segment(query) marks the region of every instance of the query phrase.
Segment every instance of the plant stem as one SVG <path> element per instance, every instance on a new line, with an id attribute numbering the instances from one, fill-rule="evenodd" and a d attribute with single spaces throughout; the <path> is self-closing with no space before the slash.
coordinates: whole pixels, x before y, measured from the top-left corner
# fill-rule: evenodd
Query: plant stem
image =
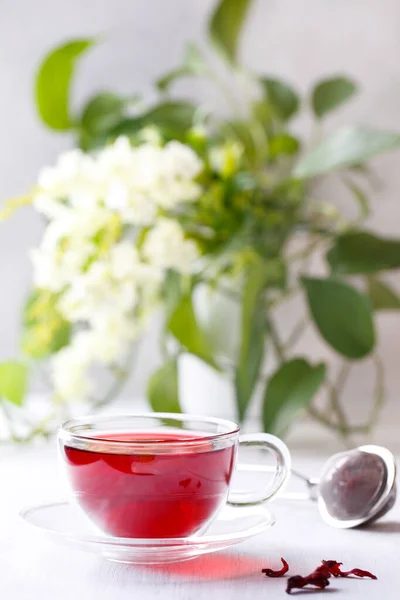
<path id="1" fill-rule="evenodd" d="M 216 71 L 207 63 L 207 74 L 209 78 L 216 86 L 221 92 L 223 96 L 227 101 L 231 109 L 233 114 L 239 119 L 242 115 L 242 111 L 241 107 L 232 91 L 229 87 Z"/>
<path id="2" fill-rule="evenodd" d="M 334 423 L 326 416 L 312 406 L 308 406 L 308 413 L 316 420 L 322 424 L 340 433 L 342 437 L 346 440 L 351 433 L 360 432 L 365 433 L 368 426 L 357 426 L 353 427 L 348 424 L 346 418 L 339 401 L 338 397 L 344 386 L 351 368 L 348 363 L 344 363 L 338 377 L 336 386 L 334 386 L 328 381 L 324 382 L 329 389 L 331 404 L 336 413 L 338 419 L 338 423 Z M 275 325 L 269 317 L 268 322 L 268 329 L 270 333 L 272 345 L 279 362 L 281 363 L 285 361 L 285 347 L 281 340 Z"/>
<path id="3" fill-rule="evenodd" d="M 370 418 L 366 426 L 367 433 L 370 433 L 372 429 L 376 423 L 379 419 L 380 414 L 384 404 L 385 394 L 384 367 L 380 357 L 377 355 L 373 357 L 376 370 L 375 400 L 375 403 L 371 413 Z"/>
<path id="4" fill-rule="evenodd" d="M 307 328 L 308 322 L 307 314 L 295 325 L 284 346 L 284 350 L 287 351 L 298 342 L 301 337 Z"/>
<path id="5" fill-rule="evenodd" d="M 350 372 L 351 368 L 349 363 L 345 362 L 342 366 L 337 379 L 336 385 L 331 384 L 327 379 L 326 384 L 329 392 L 331 405 L 338 419 L 339 430 L 343 438 L 347 438 L 352 428 L 348 425 L 345 414 L 340 403 L 339 396 L 342 391 Z"/>
<path id="6" fill-rule="evenodd" d="M 337 432 L 340 431 L 340 426 L 336 423 L 332 422 L 328 417 L 310 405 L 308 408 L 308 412 L 311 417 L 325 426 Z M 361 425 L 359 426 L 347 426 L 347 434 L 354 433 L 367 433 L 367 425 Z"/>
<path id="7" fill-rule="evenodd" d="M 306 259 L 311 256 L 321 242 L 321 239 L 319 238 L 315 239 L 308 245 L 304 248 L 292 254 L 287 257 L 288 262 L 293 262 Z"/>
<path id="8" fill-rule="evenodd" d="M 338 428 L 337 424 L 330 421 L 328 417 L 310 405 L 307 410 L 308 410 L 308 412 L 311 417 L 325 426 L 336 431 L 338 430 Z"/>
<path id="9" fill-rule="evenodd" d="M 20 443 L 27 443 L 31 442 L 34 438 L 40 435 L 45 437 L 49 437 L 53 433 L 53 429 L 48 429 L 48 425 L 54 417 L 54 413 L 53 412 L 49 415 L 43 419 L 34 427 L 30 424 L 32 428 L 25 436 L 21 436 L 17 434 L 14 426 L 14 421 L 5 403 L 3 403 L 2 406 L 4 414 L 7 420 L 8 428 L 9 426 L 10 437 L 13 442 Z"/>
<path id="10" fill-rule="evenodd" d="M 277 306 L 283 301 L 288 300 L 293 297 L 300 292 L 301 288 L 296 286 L 292 286 L 294 287 L 289 288 L 281 293 L 278 297 L 271 301 L 269 305 L 268 304 L 268 309 L 271 310 L 275 308 Z"/>
<path id="11" fill-rule="evenodd" d="M 49 429 L 48 426 L 51 421 L 55 415 L 53 411 L 46 417 L 42 419 L 37 426 L 32 429 L 31 431 L 25 438 L 19 439 L 20 442 L 27 443 L 31 442 L 35 437 L 40 436 L 47 438 L 56 431 L 53 429 Z"/>
<path id="12" fill-rule="evenodd" d="M 7 424 L 9 432 L 10 437 L 12 441 L 16 442 L 20 441 L 20 439 L 15 430 L 14 423 L 12 416 L 7 405 L 7 402 L 4 400 L 2 404 L 2 408 Z"/>
<path id="13" fill-rule="evenodd" d="M 272 343 L 274 350 L 279 362 L 281 363 L 285 361 L 285 349 L 284 345 L 281 340 L 278 332 L 271 318 L 268 318 L 268 330 L 270 334 Z"/>

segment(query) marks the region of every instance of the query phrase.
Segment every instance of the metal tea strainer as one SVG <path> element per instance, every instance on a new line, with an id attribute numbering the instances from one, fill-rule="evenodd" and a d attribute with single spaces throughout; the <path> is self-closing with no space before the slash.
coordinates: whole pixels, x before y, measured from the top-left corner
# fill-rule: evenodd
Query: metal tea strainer
<path id="1" fill-rule="evenodd" d="M 375 521 L 387 513 L 394 505 L 396 498 L 396 462 L 394 457 L 388 449 L 374 445 L 365 445 L 333 455 L 326 462 L 323 467 L 319 478 L 310 478 L 292 469 L 292 475 L 307 483 L 307 494 L 289 493 L 277 497 L 294 500 L 308 499 L 317 502 L 320 514 L 326 523 L 337 528 L 351 528 Z M 244 465 L 244 470 L 257 470 L 255 466 Z"/>

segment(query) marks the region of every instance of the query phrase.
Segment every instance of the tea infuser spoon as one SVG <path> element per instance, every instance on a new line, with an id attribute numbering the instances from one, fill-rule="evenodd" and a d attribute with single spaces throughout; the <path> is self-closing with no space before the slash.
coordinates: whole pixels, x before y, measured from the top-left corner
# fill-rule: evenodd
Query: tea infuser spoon
<path id="1" fill-rule="evenodd" d="M 292 469 L 292 474 L 306 483 L 308 489 L 306 494 L 282 494 L 280 498 L 300 500 L 306 499 L 318 502 L 319 511 L 325 522 L 332 526 L 339 528 L 351 528 L 375 521 L 387 513 L 394 505 L 396 498 L 396 460 L 390 451 L 383 447 L 372 445 L 367 445 L 336 454 L 330 457 L 323 467 L 319 478 L 308 477 Z M 256 470 L 254 465 L 242 465 L 240 470 Z"/>

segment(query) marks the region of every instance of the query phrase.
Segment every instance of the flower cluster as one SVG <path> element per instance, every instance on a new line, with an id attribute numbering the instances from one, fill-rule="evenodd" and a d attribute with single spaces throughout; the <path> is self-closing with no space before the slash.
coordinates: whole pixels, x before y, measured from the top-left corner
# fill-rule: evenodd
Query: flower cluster
<path id="1" fill-rule="evenodd" d="M 146 318 L 158 303 L 165 273 L 168 268 L 185 273 L 190 272 L 199 254 L 196 244 L 186 237 L 180 223 L 170 215 L 183 203 L 197 200 L 202 190 L 196 179 L 203 169 L 202 162 L 191 148 L 175 141 L 163 146 L 155 141 L 132 146 L 128 139 L 122 137 L 95 155 L 88 155 L 77 149 L 64 153 L 54 167 L 46 167 L 41 171 L 33 201 L 34 206 L 46 219 L 48 223 L 39 248 L 32 250 L 35 288 L 52 293 L 56 299 L 56 306 L 62 318 L 73 325 L 73 334 L 69 344 L 61 349 L 52 357 L 52 377 L 57 397 L 62 400 L 85 399 L 90 395 L 92 386 L 89 375 L 89 368 L 96 363 L 116 366 L 143 328 Z"/>

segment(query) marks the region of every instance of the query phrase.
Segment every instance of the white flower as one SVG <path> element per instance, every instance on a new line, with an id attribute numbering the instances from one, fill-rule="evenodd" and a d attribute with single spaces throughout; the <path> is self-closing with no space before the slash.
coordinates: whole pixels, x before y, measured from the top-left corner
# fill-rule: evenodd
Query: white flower
<path id="1" fill-rule="evenodd" d="M 44 194 L 50 197 L 56 198 L 62 201 L 68 200 L 71 205 L 82 208 L 93 208 L 101 197 L 103 192 L 103 176 L 98 164 L 93 158 L 79 150 L 72 150 L 61 155 L 57 163 L 54 167 L 46 167 L 41 170 L 38 180 L 38 185 L 40 190 L 39 194 Z"/>
<path id="2" fill-rule="evenodd" d="M 132 147 L 127 136 L 120 136 L 114 143 L 99 151 L 97 155 L 97 161 L 100 169 L 103 173 L 112 174 L 119 174 L 125 172 L 131 168 L 132 164 Z"/>
<path id="3" fill-rule="evenodd" d="M 129 347 L 139 334 L 139 327 L 133 322 L 132 318 L 128 318 L 121 313 L 114 311 L 109 312 L 97 313 L 92 322 L 92 329 L 91 333 L 95 346 L 95 355 L 97 360 L 107 364 L 113 364 L 118 362 L 126 353 Z"/>
<path id="4" fill-rule="evenodd" d="M 165 145 L 162 168 L 165 175 L 186 180 L 193 180 L 200 174 L 203 168 L 203 164 L 195 152 L 189 147 L 177 141 L 172 141 Z"/>
<path id="5" fill-rule="evenodd" d="M 63 203 L 56 199 L 52 196 L 42 192 L 40 192 L 33 198 L 33 205 L 36 210 L 50 220 L 57 219 L 63 219 L 68 210 L 67 206 Z"/>
<path id="6" fill-rule="evenodd" d="M 60 276 L 55 256 L 40 249 L 34 249 L 30 251 L 30 256 L 33 267 L 33 282 L 36 287 L 42 289 L 47 289 L 51 291 L 57 292 L 63 288 L 65 280 L 64 276 Z"/>
<path id="7" fill-rule="evenodd" d="M 156 188 L 153 191 L 152 198 L 159 207 L 166 209 L 172 209 L 177 205 L 181 203 L 195 201 L 201 194 L 202 190 L 201 186 L 193 182 L 187 181 L 166 180 Z"/>
<path id="8" fill-rule="evenodd" d="M 163 218 L 159 220 L 155 226 L 150 230 L 146 237 L 143 247 L 143 255 L 152 265 L 164 269 L 172 268 L 182 272 L 187 273 L 192 269 L 194 262 L 198 259 L 199 255 L 198 249 L 194 241 L 184 239 L 184 233 L 180 225 L 175 220 Z"/>
<path id="9" fill-rule="evenodd" d="M 109 146 L 90 156 L 79 150 L 64 153 L 53 167 L 42 169 L 33 201 L 34 207 L 49 221 L 39 247 L 32 251 L 35 286 L 57 295 L 57 308 L 62 316 L 80 331 L 73 336 L 69 345 L 53 356 L 52 375 L 57 396 L 64 401 L 87 399 L 92 389 L 89 371 L 93 364 L 117 365 L 142 331 L 148 319 L 159 303 L 166 269 L 173 268 L 184 273 L 190 273 L 199 255 L 195 242 L 185 239 L 184 231 L 176 220 L 159 216 L 165 210 L 178 209 L 181 203 L 195 201 L 203 191 L 196 179 L 203 169 L 203 163 L 192 149 L 179 142 L 170 142 L 163 147 L 160 136 L 149 128 L 142 136 L 143 143 L 133 147 L 127 138 L 121 137 Z"/>
<path id="10" fill-rule="evenodd" d="M 75 335 L 71 344 L 54 355 L 52 362 L 52 379 L 56 395 L 60 399 L 66 401 L 81 401 L 86 400 L 92 389 L 92 385 L 87 372 L 89 367 L 93 361 L 94 345 L 92 336 L 86 332 L 81 332 Z"/>
<path id="11" fill-rule="evenodd" d="M 75 277 L 71 282 L 68 288 L 59 301 L 58 307 L 62 315 L 70 321 L 86 321 L 90 324 L 100 313 L 113 311 L 117 314 L 124 313 L 132 314 L 138 298 L 138 294 L 134 279 L 118 281 L 113 278 L 110 265 L 107 261 L 97 261 L 86 272 Z"/>
<path id="12" fill-rule="evenodd" d="M 153 200 L 142 191 L 129 187 L 129 182 L 125 182 L 120 178 L 114 177 L 110 180 L 108 188 L 105 192 L 105 198 L 104 200 L 106 207 L 118 213 L 124 223 L 138 225 L 148 225 L 154 220 L 156 213 L 156 206 Z"/>
<path id="13" fill-rule="evenodd" d="M 64 286 L 68 286 L 75 277 L 82 271 L 88 260 L 95 253 L 95 245 L 89 240 L 100 225 L 104 225 L 104 219 L 87 218 L 83 219 L 69 209 L 62 219 L 56 219 L 49 224 L 44 234 L 41 245 L 38 249 L 32 250 L 30 254 L 34 269 L 34 282 L 37 287 L 59 292 Z M 86 237 L 85 233 L 90 233 Z"/>
<path id="14" fill-rule="evenodd" d="M 133 242 L 127 240 L 119 243 L 112 248 L 110 252 L 110 267 L 113 277 L 118 280 L 126 278 L 134 278 L 137 274 L 140 267 L 140 260 L 138 251 Z"/>
<path id="15" fill-rule="evenodd" d="M 162 137 L 158 128 L 151 125 L 145 127 L 139 132 L 138 137 L 139 140 L 144 143 L 150 143 L 157 146 L 161 146 L 162 142 Z"/>
<path id="16" fill-rule="evenodd" d="M 135 148 L 130 147 L 129 142 L 124 138 L 120 138 L 114 145 L 105 149 L 99 156 L 99 163 L 106 174 L 105 178 L 108 182 L 108 189 L 105 195 L 105 205 L 111 209 L 118 211 L 125 223 L 149 224 L 154 220 L 157 206 L 165 208 L 172 208 L 181 202 L 193 201 L 198 198 L 201 192 L 201 187 L 193 181 L 201 171 L 203 167 L 202 162 L 192 149 L 178 142 L 170 142 L 163 148 L 153 143 L 145 143 Z"/>

